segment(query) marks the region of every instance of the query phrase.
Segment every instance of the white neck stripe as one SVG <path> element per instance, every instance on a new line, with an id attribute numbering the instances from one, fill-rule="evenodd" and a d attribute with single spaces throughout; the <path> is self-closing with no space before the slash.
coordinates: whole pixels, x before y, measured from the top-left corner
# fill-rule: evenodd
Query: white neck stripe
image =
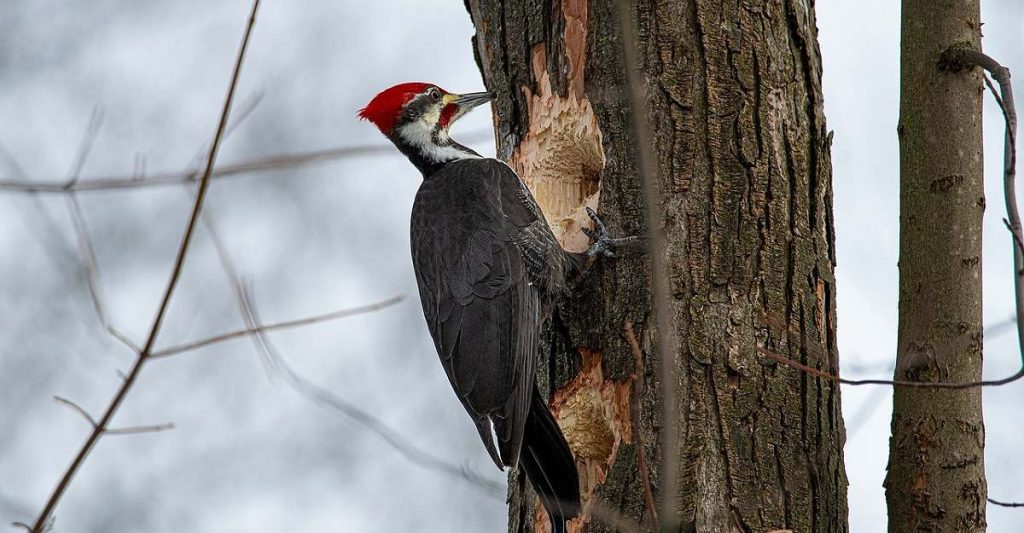
<path id="1" fill-rule="evenodd" d="M 399 137 L 428 160 L 437 163 L 461 159 L 480 159 L 479 155 L 460 149 L 459 145 L 453 144 L 440 145 L 434 142 L 433 125 L 429 124 L 422 120 L 400 126 L 397 131 Z M 447 131 L 443 129 L 439 132 L 439 136 L 445 141 L 449 140 Z"/>

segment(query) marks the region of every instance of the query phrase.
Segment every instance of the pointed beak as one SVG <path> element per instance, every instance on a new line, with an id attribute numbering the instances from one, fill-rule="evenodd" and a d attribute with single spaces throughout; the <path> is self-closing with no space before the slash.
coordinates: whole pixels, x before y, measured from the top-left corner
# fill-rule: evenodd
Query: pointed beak
<path id="1" fill-rule="evenodd" d="M 496 93 L 490 92 L 479 92 L 460 95 L 454 95 L 452 102 L 459 106 L 461 112 L 464 112 L 490 101 L 494 99 Z"/>

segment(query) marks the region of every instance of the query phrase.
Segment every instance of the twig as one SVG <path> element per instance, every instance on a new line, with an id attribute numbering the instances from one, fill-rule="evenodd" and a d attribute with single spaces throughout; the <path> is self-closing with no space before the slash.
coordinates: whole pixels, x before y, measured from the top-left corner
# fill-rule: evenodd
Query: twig
<path id="1" fill-rule="evenodd" d="M 265 325 L 249 327 L 185 343 L 175 345 L 152 352 L 150 359 L 156 359 L 165 358 L 234 339 L 262 333 L 286 329 L 349 317 L 379 310 L 397 304 L 405 299 L 405 295 L 399 295 L 382 301 L 362 306 L 334 311 L 327 313 Z"/>
<path id="2" fill-rule="evenodd" d="M 1011 232 L 1012 238 L 1018 249 L 1024 250 L 1024 241 L 1022 237 L 1013 231 L 1013 227 L 1008 219 L 1004 218 L 1002 220 L 1007 230 Z M 1016 273 L 1017 276 L 1024 276 L 1024 268 Z"/>
<path id="3" fill-rule="evenodd" d="M 71 190 L 78 181 L 82 170 L 97 136 L 103 121 L 103 113 L 101 108 L 96 107 L 91 114 L 78 154 L 69 171 L 68 177 L 64 185 L 65 190 Z"/>
<path id="4" fill-rule="evenodd" d="M 1024 373 L 1024 369 L 1006 378 L 995 380 L 987 380 L 959 383 L 946 383 L 922 382 L 899 380 L 873 379 L 847 379 L 831 373 L 810 367 L 769 349 L 761 347 L 756 347 L 757 352 L 783 365 L 799 370 L 811 376 L 851 386 L 880 385 L 919 388 L 954 389 L 966 389 L 982 387 L 1004 385 L 1020 379 Z"/>
<path id="5" fill-rule="evenodd" d="M 876 379 L 849 379 L 804 365 L 790 359 L 779 353 L 760 347 L 756 349 L 764 355 L 782 364 L 805 372 L 814 376 L 843 384 L 856 386 L 861 385 L 889 385 L 913 387 L 951 388 L 953 389 L 1000 385 L 1006 380 L 999 380 L 988 382 L 977 382 L 957 384 L 927 383 L 921 382 L 899 381 Z M 1013 317 L 1007 321 L 988 326 L 984 330 L 984 338 L 993 338 L 1004 333 L 1017 323 L 1017 319 Z M 893 366 L 888 364 L 888 368 L 892 371 Z"/>
<path id="6" fill-rule="evenodd" d="M 0 489 L 0 513 L 10 516 L 21 515 L 30 515 L 34 512 L 28 508 L 20 499 L 6 494 Z M 23 527 L 14 525 L 16 524 L 23 524 L 21 521 L 9 524 L 15 527 Z M 26 525 L 24 529 L 31 530 Z"/>
<path id="7" fill-rule="evenodd" d="M 1000 106 L 1006 123 L 1004 146 L 1004 193 L 1007 216 L 1005 223 L 1011 235 L 1014 266 L 1013 270 L 1015 301 L 1015 318 L 1021 362 L 1020 368 L 1012 375 L 997 380 L 984 380 L 960 383 L 940 383 L 877 379 L 851 380 L 801 364 L 764 347 L 757 347 L 758 352 L 782 364 L 795 368 L 813 376 L 848 385 L 884 385 L 904 387 L 941 389 L 965 389 L 1003 385 L 1014 382 L 1024 377 L 1024 239 L 1021 228 L 1021 221 L 1016 201 L 1015 183 L 1016 157 L 1015 143 L 1017 128 L 1017 118 L 1009 70 L 984 53 L 966 48 L 962 45 L 955 45 L 943 53 L 939 63 L 940 68 L 953 71 L 979 66 L 990 73 L 999 85 L 1000 93 L 996 99 Z"/>
<path id="8" fill-rule="evenodd" d="M 79 246 L 81 257 L 85 264 L 87 285 L 94 309 L 101 324 L 108 333 L 137 353 L 142 350 L 128 336 L 115 327 L 106 311 L 99 280 L 98 267 L 94 248 L 90 239 L 86 221 L 76 194 L 72 192 L 66 196 L 68 210 L 72 224 Z"/>
<path id="9" fill-rule="evenodd" d="M 251 290 L 244 284 L 220 236 L 212 217 L 206 211 L 203 221 L 218 255 L 223 270 L 237 298 L 239 309 L 247 328 L 231 338 L 251 334 L 265 368 L 272 372 L 300 395 L 320 406 L 362 425 L 383 439 L 406 460 L 419 467 L 455 477 L 483 490 L 486 496 L 501 500 L 502 484 L 489 480 L 465 465 L 454 464 L 420 449 L 371 414 L 325 389 L 314 384 L 295 372 L 279 353 L 266 335 L 269 331 L 311 323 L 325 319 L 333 319 L 376 310 L 395 304 L 403 300 L 405 296 L 399 296 L 371 305 L 281 324 L 262 326 L 251 296 Z M 595 498 L 591 508 L 593 516 L 627 533 L 640 533 L 638 527 L 619 512 Z"/>
<path id="10" fill-rule="evenodd" d="M 1004 502 L 996 500 L 991 498 L 987 498 L 987 501 L 992 504 L 1008 508 L 1024 508 L 1024 502 Z"/>
<path id="11" fill-rule="evenodd" d="M 631 409 L 633 437 L 637 451 L 637 464 L 640 472 L 646 505 L 651 519 L 651 524 L 654 528 L 658 523 L 658 519 L 648 467 L 640 429 L 640 414 L 644 380 L 643 365 L 643 354 L 631 321 L 626 321 L 624 328 L 626 337 L 636 360 L 636 370 L 634 374 L 633 387 L 632 409 Z"/>
<path id="12" fill-rule="evenodd" d="M 114 326 L 106 313 L 99 282 L 97 261 L 94 248 L 90 239 L 85 218 L 76 194 L 73 188 L 80 179 L 80 175 L 101 127 L 103 114 L 100 108 L 95 108 L 88 124 L 77 156 L 71 167 L 64 189 L 69 193 L 65 197 L 70 219 L 78 242 L 81 258 L 85 263 L 87 284 L 92 302 L 98 318 L 105 330 L 112 336 L 136 352 L 141 349 Z"/>
<path id="13" fill-rule="evenodd" d="M 34 193 L 64 193 L 68 191 L 103 191 L 176 185 L 194 183 L 200 175 L 198 172 L 185 171 L 155 174 L 143 179 L 132 177 L 100 177 L 85 179 L 77 183 L 70 189 L 65 188 L 65 183 L 57 181 L 39 182 L 19 180 L 0 181 L 0 190 Z M 380 145 L 344 147 L 276 156 L 222 167 L 211 173 L 212 180 L 249 173 L 284 168 L 345 157 L 381 154 L 393 152 L 393 148 Z"/>
<path id="14" fill-rule="evenodd" d="M 205 199 L 221 138 L 225 129 L 246 50 L 252 33 L 260 0 L 253 0 L 252 8 L 236 60 L 228 91 L 223 106 L 214 139 L 199 188 L 185 232 L 179 247 L 169 280 L 148 336 L 130 371 L 108 406 L 100 420 L 51 494 L 45 506 L 32 527 L 33 533 L 42 533 L 56 505 L 87 456 L 104 432 L 140 373 L 154 346 L 171 298 L 178 283 L 199 214 Z"/>
<path id="15" fill-rule="evenodd" d="M 104 431 L 105 435 L 131 435 L 144 433 L 159 432 L 174 429 L 175 425 L 172 423 L 164 423 L 162 424 L 143 426 L 137 426 L 122 428 L 108 429 Z"/>
<path id="16" fill-rule="evenodd" d="M 246 314 L 259 331 L 263 355 L 270 362 L 270 366 L 286 384 L 302 396 L 316 404 L 356 422 L 379 436 L 407 460 L 418 466 L 462 479 L 477 487 L 485 489 L 488 496 L 501 499 L 504 485 L 471 473 L 466 469 L 418 448 L 373 415 L 327 390 L 309 381 L 294 371 L 276 351 L 259 326 L 260 322 L 248 292 L 243 288 L 242 304 Z"/>
<path id="17" fill-rule="evenodd" d="M 237 128 L 244 122 L 263 100 L 263 92 L 257 92 L 236 108 L 230 117 L 222 138 L 222 142 L 226 141 Z M 212 139 L 205 141 L 187 166 L 184 175 L 189 178 L 181 184 L 187 187 L 193 186 L 203 167 L 203 163 L 211 145 Z M 144 173 L 133 173 L 133 179 L 144 179 Z M 215 175 L 217 170 L 213 169 Z M 193 199 L 190 193 L 190 200 Z"/>
<path id="18" fill-rule="evenodd" d="M 661 431 L 661 452 L 664 456 L 660 462 L 662 470 L 660 477 L 664 485 L 661 491 L 661 519 L 665 522 L 658 527 L 662 530 L 678 530 L 679 526 L 676 519 L 680 505 L 679 483 L 679 462 L 674 455 L 678 450 L 679 436 L 678 378 L 674 352 L 674 329 L 671 323 L 667 264 L 661 186 L 655 165 L 654 142 L 651 126 L 648 119 L 649 110 L 640 68 L 637 46 L 638 40 L 633 25 L 632 2 L 618 1 L 618 26 L 623 46 L 623 58 L 626 75 L 638 167 L 643 186 L 647 234 L 647 254 L 651 263 L 653 312 L 655 321 L 655 352 L 660 365 L 659 393 L 662 400 L 662 416 L 664 426 Z"/>
<path id="19" fill-rule="evenodd" d="M 294 371 L 280 355 L 267 336 L 267 332 L 371 312 L 396 304 L 405 298 L 401 295 L 374 304 L 307 318 L 269 325 L 263 325 L 260 320 L 249 289 L 245 286 L 220 236 L 212 216 L 207 213 L 202 221 L 215 249 L 222 268 L 236 298 L 246 329 L 167 349 L 157 353 L 153 357 L 172 355 L 241 336 L 252 336 L 258 354 L 271 377 L 279 377 L 291 388 L 314 403 L 364 426 L 381 437 L 404 457 L 415 465 L 462 479 L 473 485 L 487 490 L 489 496 L 500 498 L 502 485 L 486 479 L 463 466 L 448 462 L 419 449 L 375 417 L 357 406 L 310 382 Z"/>
<path id="20" fill-rule="evenodd" d="M 1004 109 L 1004 105 L 1001 97 L 998 90 L 995 87 L 992 81 L 987 73 L 983 72 L 983 79 L 986 85 L 993 97 L 996 101 L 1001 110 L 1004 115 L 1004 122 L 1006 119 L 1005 111 L 1002 111 Z"/>
<path id="21" fill-rule="evenodd" d="M 68 189 L 66 180 L 32 181 L 26 179 L 10 180 L 0 180 L 0 190 L 27 193 L 54 193 L 61 194 L 69 191 L 94 192 L 152 187 L 171 186 L 194 183 L 201 174 L 197 171 L 182 171 L 154 174 L 141 180 L 137 171 L 131 176 L 118 176 L 83 178 Z M 220 167 L 213 170 L 209 178 L 217 179 L 298 166 L 346 158 L 379 155 L 397 155 L 392 145 L 373 144 L 343 147 L 279 155 Z M 465 136 L 468 140 L 486 138 L 479 131 Z"/>
<path id="22" fill-rule="evenodd" d="M 1014 266 L 1013 270 L 1018 339 L 1022 361 L 1021 368 L 1013 378 L 1018 379 L 1024 376 L 1024 236 L 1016 197 L 1015 182 L 1017 152 L 1015 146 L 1017 134 L 1017 116 L 1013 94 L 1010 71 L 993 58 L 977 50 L 954 46 L 943 53 L 943 61 L 953 65 L 959 64 L 966 67 L 979 66 L 990 73 L 998 84 L 1000 90 L 997 99 L 1005 121 L 1004 158 L 1004 199 L 1007 216 L 1005 223 L 1012 236 Z"/>
<path id="23" fill-rule="evenodd" d="M 72 189 L 78 180 L 97 137 L 103 120 L 103 111 L 97 107 L 92 112 L 77 155 L 70 168 L 65 186 L 69 191 L 65 198 L 70 218 L 77 240 L 81 257 L 86 267 L 86 282 L 95 311 L 101 324 L 108 333 L 134 351 L 139 352 L 140 348 L 114 326 L 106 313 L 98 276 L 98 269 L 95 251 L 90 238 L 84 214 L 76 193 Z"/>
<path id="24" fill-rule="evenodd" d="M 871 364 L 864 363 L 860 364 L 852 364 L 847 361 L 843 363 L 844 373 L 859 375 L 878 373 L 884 372 L 890 374 L 894 373 L 895 363 L 891 361 Z M 993 323 L 985 326 L 983 330 L 983 338 L 987 341 L 998 337 L 1014 329 L 1017 321 L 1015 315 L 1011 314 L 1007 320 Z M 849 436 L 849 425 L 847 426 Z"/>
<path id="25" fill-rule="evenodd" d="M 133 171 L 131 179 L 136 180 L 140 180 L 144 178 L 146 170 L 146 159 L 145 155 L 140 153 L 135 153 Z"/>
<path id="26" fill-rule="evenodd" d="M 43 251 L 47 253 L 54 264 L 62 265 L 74 262 L 75 253 L 65 240 L 62 233 L 51 216 L 45 203 L 37 197 L 31 197 L 30 201 L 34 205 L 35 220 L 29 220 L 22 210 L 17 208 L 12 211 L 24 220 L 24 225 L 27 230 L 38 233 L 38 241 L 41 245 Z M 26 180 L 27 176 L 24 169 L 17 159 L 4 144 L 0 143 L 0 158 L 19 179 Z"/>
<path id="27" fill-rule="evenodd" d="M 68 407 L 83 417 L 89 423 L 91 427 L 95 429 L 98 425 L 97 421 L 83 408 L 76 403 L 60 396 L 54 396 L 53 399 L 58 402 Z"/>
<path id="28" fill-rule="evenodd" d="M 27 180 L 27 174 L 18 160 L 10 150 L 4 144 L 0 143 L 0 158 L 2 158 L 4 162 L 15 174 L 21 180 Z"/>
<path id="29" fill-rule="evenodd" d="M 200 220 L 207 232 L 217 254 L 219 261 L 231 284 L 237 301 L 243 297 L 240 278 L 237 273 L 221 239 L 208 208 L 201 213 Z M 224 138 L 228 137 L 249 115 L 258 105 L 262 98 L 262 93 L 260 93 L 244 107 L 244 111 L 231 120 L 224 133 Z M 255 334 L 250 336 L 259 352 L 261 342 L 260 335 L 255 331 L 255 325 L 248 320 L 248 316 L 243 313 L 246 329 Z M 198 152 L 196 167 L 201 163 L 201 158 L 205 151 L 205 147 Z M 190 195 L 190 183 L 184 183 L 185 192 Z"/>
<path id="30" fill-rule="evenodd" d="M 247 301 L 245 287 L 224 244 L 220 237 L 211 215 L 207 212 L 203 216 L 202 220 L 217 254 L 219 261 L 238 302 L 239 310 L 247 329 L 251 330 L 255 333 L 250 336 L 257 351 L 261 355 L 260 361 L 269 378 L 274 378 L 273 361 L 269 354 L 273 353 L 273 346 L 269 344 L 269 340 L 263 331 L 259 331 L 259 325 L 255 319 L 255 311 L 250 312 L 246 305 Z M 402 299 L 398 298 L 396 303 Z"/>

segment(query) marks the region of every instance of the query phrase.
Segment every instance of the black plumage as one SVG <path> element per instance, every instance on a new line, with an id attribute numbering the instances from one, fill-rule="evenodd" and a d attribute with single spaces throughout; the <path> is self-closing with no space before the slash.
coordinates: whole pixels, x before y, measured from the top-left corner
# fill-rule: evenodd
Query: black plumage
<path id="1" fill-rule="evenodd" d="M 447 162 L 425 177 L 413 205 L 411 235 L 413 261 L 425 317 L 443 366 L 458 397 L 473 420 L 493 461 L 499 467 L 522 465 L 559 531 L 576 512 L 579 500 L 578 477 L 572 455 L 535 382 L 540 330 L 546 313 L 584 263 L 582 255 L 568 253 L 561 248 L 528 189 L 507 165 L 494 159 L 466 158 Z"/>
<path id="2" fill-rule="evenodd" d="M 471 109 L 494 98 L 489 92 L 455 95 L 428 83 L 411 82 L 393 86 L 377 95 L 358 115 L 374 123 L 425 177 L 413 205 L 411 236 L 413 261 L 426 321 L 446 373 L 458 397 L 476 425 L 481 439 L 497 467 L 522 467 L 551 518 L 553 533 L 564 533 L 567 521 L 579 513 L 579 478 L 573 455 L 535 380 L 541 325 L 571 278 L 581 275 L 586 256 L 568 253 L 560 247 L 531 193 L 511 168 L 496 159 L 487 159 L 449 138 L 448 126 Z M 594 213 L 589 212 L 598 229 L 588 255 L 609 254 L 616 241 L 610 239 Z"/>

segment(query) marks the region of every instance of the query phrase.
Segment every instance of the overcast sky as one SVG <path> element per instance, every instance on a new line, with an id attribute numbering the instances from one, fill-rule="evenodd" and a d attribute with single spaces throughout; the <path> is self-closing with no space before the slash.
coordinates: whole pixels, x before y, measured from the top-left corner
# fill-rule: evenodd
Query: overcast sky
<path id="1" fill-rule="evenodd" d="M 57 532 L 502 531 L 505 520 L 504 494 L 414 465 L 366 428 L 315 405 L 267 373 L 250 341 L 240 340 L 148 364 L 113 425 L 175 423 L 174 431 L 102 440 L 57 508 Z M 271 335 L 279 352 L 302 376 L 379 417 L 411 443 L 495 482 L 502 483 L 444 377 L 422 321 L 408 251 L 408 214 L 420 176 L 400 155 L 350 159 L 218 181 L 206 204 L 266 323 L 407 296 L 404 302 L 375 313 Z M 0 178 L 61 179 L 68 175 L 93 110 L 101 110 L 103 122 L 83 175 L 130 176 L 137 167 L 150 173 L 188 168 L 212 135 L 248 9 L 248 1 L 4 0 L 0 10 L 0 155 Z M 276 154 L 384 141 L 372 127 L 353 116 L 377 91 L 402 81 L 431 81 L 457 92 L 483 88 L 469 45 L 473 29 L 461 2 L 264 1 L 238 91 L 237 110 L 259 99 L 253 112 L 222 146 L 223 165 Z M 31 521 L 89 431 L 82 418 L 52 400 L 53 394 L 71 398 L 98 416 L 134 355 L 103 332 L 93 309 L 64 197 L 0 193 L 0 522 Z M 895 347 L 898 231 L 897 141 L 899 12 L 895 1 L 823 2 L 817 7 L 829 128 L 835 131 L 833 152 L 838 268 L 839 341 L 843 370 L 850 376 L 885 375 Z M 140 343 L 156 309 L 192 199 L 184 187 L 79 194 L 98 259 L 101 289 L 114 324 Z M 853 532 L 885 530 L 884 478 L 891 396 L 887 389 L 843 388 L 843 409 L 850 427 L 846 453 Z M 200 231 L 157 345 L 165 346 L 241 327 L 242 320 L 207 233 Z M 996 107 L 986 99 L 987 206 L 984 260 L 986 324 L 1002 323 L 1012 313 L 1010 247 L 1001 223 L 1001 122 Z M 1024 500 L 1020 406 L 1023 384 L 985 391 L 988 482 L 992 498 Z M 1024 8 L 1018 0 L 985 0 L 985 49 L 1016 72 L 1024 72 Z M 1019 364 L 1012 334 L 986 338 L 986 376 L 1007 376 Z M 455 130 L 481 151 L 492 154 L 489 113 L 481 109 L 465 118 Z M 1017 531 L 1024 525 L 1024 511 L 989 508 L 990 531 Z"/>

